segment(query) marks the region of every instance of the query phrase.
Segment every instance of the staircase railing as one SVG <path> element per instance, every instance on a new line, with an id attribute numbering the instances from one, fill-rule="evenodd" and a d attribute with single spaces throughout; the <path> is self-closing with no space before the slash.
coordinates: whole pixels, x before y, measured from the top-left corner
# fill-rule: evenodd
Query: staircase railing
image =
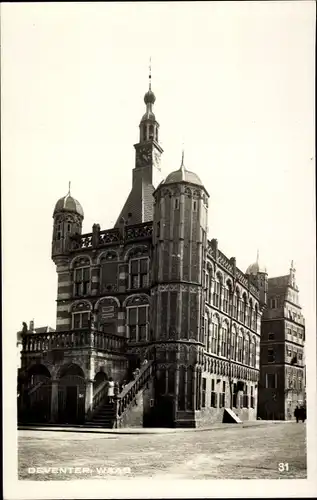
<path id="1" fill-rule="evenodd" d="M 154 363 L 152 359 L 145 365 L 141 367 L 140 371 L 134 380 L 125 386 L 121 393 L 115 397 L 116 419 L 115 425 L 117 428 L 118 423 L 132 403 L 136 397 L 139 391 L 144 388 L 145 385 L 151 377 L 153 373 L 154 369 Z"/>
<path id="2" fill-rule="evenodd" d="M 108 381 L 103 381 L 97 388 L 93 396 L 93 401 L 92 410 L 95 410 L 106 400 L 108 392 Z"/>

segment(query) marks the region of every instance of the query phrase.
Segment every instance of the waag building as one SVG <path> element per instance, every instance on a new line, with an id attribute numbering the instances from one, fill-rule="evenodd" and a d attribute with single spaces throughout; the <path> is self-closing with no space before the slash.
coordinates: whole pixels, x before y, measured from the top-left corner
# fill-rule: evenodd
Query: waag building
<path id="1" fill-rule="evenodd" d="M 260 349 L 261 317 L 267 301 L 268 279 L 266 271 L 251 266 L 247 275 L 238 268 L 235 257 L 228 258 L 221 252 L 216 239 L 208 239 L 208 219 L 209 197 L 208 188 L 196 174 L 185 167 L 184 156 L 176 169 L 161 181 L 161 159 L 163 152 L 160 142 L 159 125 L 153 110 L 155 97 L 150 85 L 144 99 L 146 109 L 139 126 L 139 141 L 135 146 L 135 165 L 132 171 L 132 187 L 113 228 L 103 229 L 95 223 L 91 232 L 83 234 L 84 209 L 70 193 L 58 200 L 53 211 L 52 255 L 58 278 L 56 329 L 29 329 L 25 323 L 21 335 L 21 366 L 18 379 L 18 413 L 20 422 L 81 424 L 109 427 L 142 426 L 200 427 L 215 422 L 256 419 L 260 373 Z M 115 398 L 110 402 L 107 396 L 109 379 L 115 382 Z"/>

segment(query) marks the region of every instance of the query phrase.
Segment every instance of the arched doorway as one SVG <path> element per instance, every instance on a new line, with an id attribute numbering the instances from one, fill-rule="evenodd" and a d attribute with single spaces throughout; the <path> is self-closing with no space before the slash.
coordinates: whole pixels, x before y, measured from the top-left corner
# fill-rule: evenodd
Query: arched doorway
<path id="1" fill-rule="evenodd" d="M 108 377 L 106 373 L 102 371 L 100 371 L 96 373 L 94 380 L 94 390 L 100 386 L 102 384 L 108 380 Z"/>
<path id="2" fill-rule="evenodd" d="M 50 420 L 51 406 L 51 376 L 49 371 L 43 364 L 35 364 L 30 367 L 25 374 L 24 385 L 21 396 L 21 403 L 20 414 L 23 414 L 22 419 L 28 422 L 39 423 L 47 422 Z"/>
<path id="3" fill-rule="evenodd" d="M 58 415 L 59 422 L 71 424 L 80 423 L 84 422 L 85 416 L 85 406 L 86 384 L 83 371 L 77 364 L 71 364 L 61 369 L 59 381 L 58 394 L 58 408 L 59 410 Z"/>

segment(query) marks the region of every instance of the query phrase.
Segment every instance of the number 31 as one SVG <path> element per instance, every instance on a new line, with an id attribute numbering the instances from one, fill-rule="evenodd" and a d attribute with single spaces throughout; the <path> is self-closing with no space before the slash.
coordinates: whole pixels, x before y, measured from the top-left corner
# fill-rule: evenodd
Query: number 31
<path id="1" fill-rule="evenodd" d="M 278 467 L 279 472 L 282 472 L 289 471 L 289 467 L 288 463 L 280 463 L 279 462 Z"/>

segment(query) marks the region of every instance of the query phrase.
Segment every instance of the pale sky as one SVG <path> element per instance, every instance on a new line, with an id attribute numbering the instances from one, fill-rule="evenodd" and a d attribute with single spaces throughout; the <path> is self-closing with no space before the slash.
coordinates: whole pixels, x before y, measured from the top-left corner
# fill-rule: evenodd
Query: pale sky
<path id="1" fill-rule="evenodd" d="M 68 180 L 72 181 L 72 195 L 80 201 L 85 213 L 83 232 L 90 232 L 95 221 L 104 229 L 112 227 L 130 190 L 135 156 L 133 145 L 138 142 L 138 126 L 145 109 L 143 98 L 148 86 L 148 63 L 152 57 L 152 87 L 157 99 L 153 109 L 160 124 L 160 138 L 163 149 L 162 165 L 164 176 L 180 167 L 182 140 L 185 144 L 185 166 L 200 176 L 210 195 L 209 214 L 209 238 L 217 238 L 221 249 L 228 257 L 235 256 L 242 272 L 256 259 L 257 248 L 270 277 L 287 274 L 292 259 L 295 265 L 308 336 L 315 336 L 315 198 L 314 85 L 315 3 L 295 2 L 146 3 L 2 4 L 2 124 L 3 158 L 2 166 L 4 315 L 7 333 L 14 337 L 22 322 L 34 318 L 36 326 L 56 324 L 57 275 L 50 256 L 54 205 L 68 190 Z"/>

